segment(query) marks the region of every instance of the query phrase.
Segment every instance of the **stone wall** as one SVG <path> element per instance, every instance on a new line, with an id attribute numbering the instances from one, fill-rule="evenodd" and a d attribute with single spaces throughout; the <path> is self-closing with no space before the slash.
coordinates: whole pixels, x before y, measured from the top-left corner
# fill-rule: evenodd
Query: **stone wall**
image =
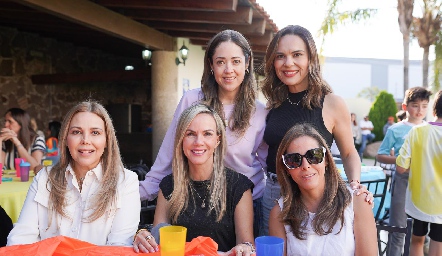
<path id="1" fill-rule="evenodd" d="M 61 42 L 48 38 L 41 37 L 35 34 L 22 32 L 12 28 L 0 27 L 0 117 L 3 117 L 6 110 L 12 107 L 19 107 L 27 111 L 32 117 L 36 118 L 39 129 L 45 131 L 48 121 L 55 120 L 61 121 L 68 109 L 77 103 L 86 99 L 96 99 L 104 105 L 115 103 L 129 103 L 142 105 L 142 126 L 140 130 L 144 131 L 151 122 L 150 80 L 129 81 L 119 82 L 43 85 L 33 85 L 30 76 L 39 74 L 74 73 L 101 71 L 122 70 L 128 62 L 137 68 L 145 65 L 142 59 L 137 60 L 118 57 L 96 50 L 78 47 L 69 43 Z"/>

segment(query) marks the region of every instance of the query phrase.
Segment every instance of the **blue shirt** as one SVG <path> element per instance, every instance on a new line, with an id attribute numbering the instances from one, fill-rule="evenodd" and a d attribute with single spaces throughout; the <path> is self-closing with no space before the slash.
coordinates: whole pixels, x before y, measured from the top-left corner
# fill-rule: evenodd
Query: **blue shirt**
<path id="1" fill-rule="evenodd" d="M 399 151 L 403 144 L 408 133 L 415 124 L 404 121 L 401 121 L 389 127 L 380 147 L 378 150 L 377 154 L 384 155 L 390 155 L 390 152 L 391 148 L 394 148 L 395 156 L 397 157 L 399 153 Z"/>

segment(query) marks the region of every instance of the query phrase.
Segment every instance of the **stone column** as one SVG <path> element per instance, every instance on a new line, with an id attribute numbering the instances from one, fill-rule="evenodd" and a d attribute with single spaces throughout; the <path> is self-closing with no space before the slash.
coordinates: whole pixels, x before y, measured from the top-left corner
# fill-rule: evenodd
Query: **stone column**
<path id="1" fill-rule="evenodd" d="M 178 68 L 175 62 L 176 52 L 164 51 L 153 51 L 151 63 L 152 63 L 152 95 L 152 130 L 153 128 L 152 137 L 152 161 L 154 162 L 164 137 L 171 122 L 172 121 L 174 112 L 178 103 Z"/>

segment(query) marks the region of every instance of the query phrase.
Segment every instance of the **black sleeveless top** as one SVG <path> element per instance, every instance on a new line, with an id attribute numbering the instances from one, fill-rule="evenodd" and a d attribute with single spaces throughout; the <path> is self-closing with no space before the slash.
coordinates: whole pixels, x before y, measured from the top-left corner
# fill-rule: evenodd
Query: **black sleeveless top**
<path id="1" fill-rule="evenodd" d="M 266 127 L 264 134 L 264 141 L 269 145 L 267 160 L 266 159 L 267 166 L 267 170 L 272 173 L 276 173 L 276 156 L 278 148 L 286 132 L 293 126 L 300 123 L 308 123 L 312 124 L 325 140 L 330 149 L 333 142 L 333 136 L 327 129 L 324 123 L 322 115 L 322 107 L 320 108 L 314 107 L 311 111 L 303 106 L 301 101 L 308 91 L 303 91 L 298 93 L 289 93 L 288 96 L 291 102 L 287 100 L 282 103 L 278 108 L 271 109 L 267 116 Z M 321 101 L 321 106 L 323 106 L 324 98 Z M 295 104 L 299 102 L 299 105 Z"/>

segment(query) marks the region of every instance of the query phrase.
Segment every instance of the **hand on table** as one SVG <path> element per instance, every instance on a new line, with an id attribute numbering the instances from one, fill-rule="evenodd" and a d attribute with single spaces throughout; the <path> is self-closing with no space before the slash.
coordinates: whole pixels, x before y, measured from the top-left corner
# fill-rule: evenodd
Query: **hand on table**
<path id="1" fill-rule="evenodd" d="M 250 256 L 255 255 L 255 250 L 254 246 L 249 243 L 242 243 L 237 245 L 229 251 L 224 253 L 222 252 L 218 252 L 218 255 L 223 256 Z"/>
<path id="2" fill-rule="evenodd" d="M 158 252 L 159 250 L 158 245 L 155 240 L 155 239 L 148 230 L 144 229 L 140 229 L 136 234 L 134 238 L 133 245 L 134 251 L 138 253 L 140 252 L 147 253 L 154 252 Z"/>

